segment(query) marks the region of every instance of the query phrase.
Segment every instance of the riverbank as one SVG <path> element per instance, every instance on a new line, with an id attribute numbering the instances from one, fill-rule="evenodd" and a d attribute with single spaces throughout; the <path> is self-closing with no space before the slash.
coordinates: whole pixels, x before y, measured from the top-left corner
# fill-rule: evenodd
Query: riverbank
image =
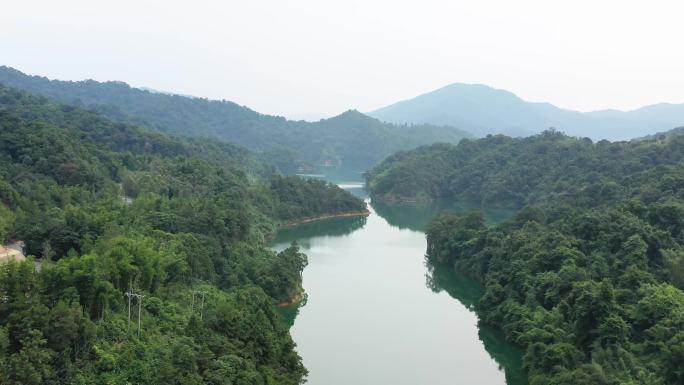
<path id="1" fill-rule="evenodd" d="M 407 385 L 423 384 L 444 385 L 454 384 L 454 379 L 467 379 L 467 383 L 495 385 L 527 385 L 513 380 L 512 371 L 521 372 L 520 352 L 514 349 L 498 334 L 489 331 L 480 336 L 476 312 L 445 293 L 434 293 L 444 286 L 453 285 L 457 294 L 482 289 L 468 280 L 462 281 L 449 274 L 446 282 L 438 281 L 439 286 L 427 286 L 425 259 L 426 241 L 423 226 L 427 219 L 439 213 L 430 206 L 422 206 L 424 214 L 407 206 L 396 206 L 392 216 L 383 217 L 372 206 L 369 217 L 330 219 L 282 230 L 271 245 L 274 250 L 284 250 L 295 241 L 309 257 L 303 273 L 306 294 L 299 305 L 277 307 L 285 324 L 289 326 L 296 348 L 309 372 L 308 385 L 378 384 Z M 394 217 L 418 222 L 400 227 L 395 225 Z M 429 355 L 414 353 L 428 351 Z"/>
<path id="2" fill-rule="evenodd" d="M 370 195 L 374 203 L 378 203 L 397 206 L 408 205 L 417 207 L 426 206 L 438 206 L 447 207 L 452 206 L 457 209 L 467 207 L 473 209 L 502 210 L 519 211 L 526 203 L 518 203 L 512 202 L 506 203 L 471 200 L 449 197 L 433 197 L 426 195 L 408 197 L 399 195 L 389 194 L 375 194 L 371 192 Z"/>
<path id="3" fill-rule="evenodd" d="M 286 301 L 281 302 L 277 304 L 276 303 L 276 307 L 285 307 L 293 305 L 297 305 L 301 303 L 304 299 L 306 295 L 306 294 L 301 283 L 298 286 L 296 291 L 292 298 Z"/>
<path id="4" fill-rule="evenodd" d="M 353 217 L 362 216 L 366 217 L 370 215 L 370 211 L 366 209 L 362 211 L 348 212 L 322 215 L 314 217 L 309 217 L 296 220 L 279 224 L 277 228 L 284 228 L 291 227 L 303 224 L 317 221 L 321 220 L 337 218 L 346 217 Z"/>
<path id="5" fill-rule="evenodd" d="M 370 195 L 373 200 L 378 201 L 389 204 L 429 204 L 439 200 L 432 197 L 426 194 L 421 194 L 413 196 L 405 196 L 394 194 L 378 194 L 371 191 Z"/>

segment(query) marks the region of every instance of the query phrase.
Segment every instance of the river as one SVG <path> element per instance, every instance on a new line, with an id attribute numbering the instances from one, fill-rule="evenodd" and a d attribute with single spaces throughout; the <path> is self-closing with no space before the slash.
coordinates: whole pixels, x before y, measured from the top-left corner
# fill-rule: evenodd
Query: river
<path id="1" fill-rule="evenodd" d="M 474 307 L 483 289 L 477 282 L 447 269 L 435 269 L 425 264 L 426 239 L 423 231 L 429 220 L 442 210 L 469 210 L 468 205 L 392 205 L 370 204 L 371 214 L 366 218 L 337 218 L 280 230 L 272 246 L 279 251 L 295 240 L 308 255 L 309 263 L 303 274 L 303 284 L 308 297 L 301 305 L 282 309 L 305 366 L 309 369 L 308 385 L 444 385 L 448 384 L 485 385 L 525 385 L 526 381 L 521 366 L 521 351 L 505 342 L 501 333 L 488 327 L 479 327 Z M 486 221 L 493 223 L 512 216 L 511 210 L 484 210 Z M 363 189 L 355 184 L 343 184 L 353 192 L 364 197 Z"/>

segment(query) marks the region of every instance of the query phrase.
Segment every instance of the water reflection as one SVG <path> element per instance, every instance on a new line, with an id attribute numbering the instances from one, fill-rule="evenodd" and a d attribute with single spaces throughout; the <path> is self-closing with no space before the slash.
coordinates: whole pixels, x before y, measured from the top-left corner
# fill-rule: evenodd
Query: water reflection
<path id="1" fill-rule="evenodd" d="M 340 217 L 302 224 L 296 226 L 283 228 L 279 230 L 272 242 L 276 251 L 281 251 L 294 241 L 303 249 L 308 251 L 311 247 L 311 239 L 318 237 L 333 236 L 344 236 L 363 228 L 367 221 L 367 217 Z M 281 318 L 288 328 L 293 326 L 296 318 L 301 308 L 306 305 L 307 299 L 307 293 L 301 303 L 277 308 Z M 363 185 L 360 185 L 355 189 L 363 191 Z"/>
<path id="2" fill-rule="evenodd" d="M 382 202 L 372 202 L 373 209 L 392 226 L 402 229 L 424 232 L 431 221 L 440 214 L 448 211 L 463 212 L 474 210 L 481 210 L 486 223 L 493 225 L 513 217 L 517 211 L 513 209 L 489 208 L 483 208 L 478 205 L 472 205 L 461 203 L 437 202 L 426 204 L 402 203 L 389 204 Z M 426 262 L 427 271 L 426 278 L 426 286 L 435 293 L 445 292 L 469 309 L 477 314 L 477 306 L 481 297 L 484 293 L 484 288 L 479 282 L 446 266 L 434 266 Z M 518 347 L 506 342 L 502 332 L 486 325 L 478 324 L 478 335 L 486 350 L 505 373 L 507 385 L 527 385 L 527 377 L 522 367 L 522 352 Z"/>
<path id="3" fill-rule="evenodd" d="M 295 240 L 302 249 L 310 249 L 310 239 L 317 237 L 332 236 L 344 236 L 362 228 L 366 225 L 367 218 L 362 216 L 356 217 L 343 217 L 327 219 L 284 228 L 280 229 L 273 240 L 273 244 L 288 245 Z"/>
<path id="4" fill-rule="evenodd" d="M 476 314 L 479 300 L 484 293 L 484 288 L 479 282 L 446 266 L 435 266 L 426 262 L 428 270 L 426 277 L 426 286 L 436 293 L 444 291 Z M 478 322 L 478 335 L 488 353 L 505 373 L 507 385 L 528 385 L 527 377 L 522 367 L 522 350 L 506 341 L 503 332 Z"/>
<path id="5" fill-rule="evenodd" d="M 391 205 L 372 202 L 373 213 L 368 217 L 339 218 L 311 223 L 281 230 L 272 244 L 275 249 L 283 248 L 296 240 L 307 252 L 310 262 L 304 273 L 304 287 L 310 296 L 307 303 L 278 309 L 284 322 L 289 326 L 305 364 L 310 371 L 309 383 L 318 385 L 375 384 L 410 385 L 420 383 L 439 385 L 462 383 L 478 385 L 526 385 L 519 349 L 504 341 L 502 333 L 477 323 L 477 304 L 483 292 L 481 284 L 444 267 L 427 266 L 427 273 L 422 258 L 426 247 L 424 229 L 433 218 L 444 210 L 466 211 L 476 207 L 464 205 Z M 482 210 L 490 224 L 513 216 L 514 210 Z"/>
<path id="6" fill-rule="evenodd" d="M 486 223 L 491 224 L 495 224 L 513 217 L 517 211 L 516 209 L 494 208 L 488 208 L 473 204 L 445 202 L 436 202 L 420 204 L 414 203 L 388 203 L 376 201 L 372 201 L 371 204 L 374 210 L 392 226 L 402 229 L 408 229 L 423 232 L 434 218 L 441 213 L 450 211 L 455 212 L 465 212 L 475 210 L 481 210 Z"/>
<path id="7" fill-rule="evenodd" d="M 278 307 L 277 310 L 281 315 L 281 319 L 285 325 L 289 328 L 293 326 L 301 308 L 305 306 L 307 301 L 307 295 L 305 292 L 304 299 L 299 303 L 286 306 Z"/>

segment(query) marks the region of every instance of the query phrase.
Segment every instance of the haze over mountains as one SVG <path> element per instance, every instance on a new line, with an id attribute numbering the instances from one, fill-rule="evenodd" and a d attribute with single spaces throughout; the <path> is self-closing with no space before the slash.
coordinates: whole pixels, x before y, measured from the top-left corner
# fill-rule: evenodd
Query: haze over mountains
<path id="1" fill-rule="evenodd" d="M 183 136 L 218 139 L 243 146 L 254 152 L 259 159 L 275 166 L 284 173 L 317 173 L 336 174 L 342 177 L 356 177 L 392 153 L 438 142 L 457 143 L 463 138 L 501 133 L 512 136 L 530 136 L 552 127 L 569 135 L 594 139 L 624 140 L 649 136 L 684 125 L 684 104 L 656 104 L 632 111 L 605 110 L 585 113 L 559 108 L 547 103 L 527 102 L 512 93 L 486 86 L 456 83 L 406 101 L 402 101 L 366 114 L 351 110 L 334 117 L 314 122 L 288 120 L 282 117 L 262 114 L 227 100 L 220 101 L 147 89 L 134 88 L 123 82 L 63 81 L 28 75 L 10 67 L 0 66 L 0 83 L 80 107 L 85 106 L 119 122 L 142 125 L 157 131 Z"/>
<path id="2" fill-rule="evenodd" d="M 653 134 L 684 125 L 684 104 L 655 104 L 631 111 L 605 110 L 586 113 L 560 108 L 548 103 L 527 102 L 510 92 L 489 87 L 484 85 L 455 83 L 408 100 L 398 102 L 374 111 L 367 114 L 383 121 L 401 124 L 407 123 L 420 124 L 426 123 L 459 127 L 477 136 L 500 133 L 515 136 L 528 136 L 552 127 L 572 136 L 587 137 L 594 139 L 625 140 Z"/>
<path id="3" fill-rule="evenodd" d="M 354 110 L 347 111 L 335 117 L 317 122 L 292 121 L 281 117 L 261 114 L 248 108 L 229 101 L 218 101 L 134 88 L 122 82 L 100 82 L 89 80 L 75 82 L 54 80 L 38 76 L 30 76 L 12 68 L 0 66 L 0 83 L 54 99 L 64 103 L 93 109 L 116 121 L 141 125 L 159 131 L 176 135 L 220 139 L 244 146 L 255 152 L 260 159 L 277 166 L 284 173 L 336 172 L 341 174 L 358 176 L 373 165 L 394 152 L 436 142 L 456 142 L 471 135 L 457 128 L 428 125 L 397 125 L 384 123 Z"/>

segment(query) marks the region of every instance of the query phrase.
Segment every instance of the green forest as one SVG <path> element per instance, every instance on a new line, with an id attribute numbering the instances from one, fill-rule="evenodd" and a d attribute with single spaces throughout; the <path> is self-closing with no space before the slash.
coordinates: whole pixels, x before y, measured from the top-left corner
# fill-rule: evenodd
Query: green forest
<path id="1" fill-rule="evenodd" d="M 684 1 L 361 1 L 166 1 L 6 0 L 0 10 L 0 385 L 684 385 L 684 52 L 681 48 Z"/>
<path id="2" fill-rule="evenodd" d="M 443 199 L 480 204 L 490 207 L 507 207 L 518 208 L 530 203 L 560 201 L 589 206 L 595 206 L 638 196 L 647 201 L 655 200 L 660 191 L 646 182 L 652 179 L 662 179 L 674 172 L 672 168 L 678 166 L 684 158 L 684 137 L 677 135 L 660 135 L 666 139 L 636 140 L 626 142 L 592 141 L 587 138 L 573 138 L 552 129 L 540 134 L 524 138 L 513 138 L 501 135 L 493 135 L 477 140 L 464 139 L 458 145 L 437 144 L 394 154 L 367 172 L 368 184 L 374 198 L 384 201 L 427 201 Z M 664 184 L 671 191 L 678 186 Z"/>
<path id="3" fill-rule="evenodd" d="M 463 139 L 458 144 L 438 143 L 407 150 L 411 146 L 435 142 L 435 137 L 455 142 L 467 135 L 433 126 L 390 126 L 352 110 L 319 123 L 294 122 L 265 115 L 228 103 L 141 91 L 117 82 L 61 82 L 27 76 L 4 67 L 3 76 L 15 76 L 23 87 L 55 99 L 0 85 L 0 244 L 23 240 L 28 260 L 0 264 L 0 384 L 302 384 L 307 374 L 278 306 L 303 297 L 302 273 L 308 258 L 295 243 L 278 253 L 267 247 L 277 229 L 311 219 L 345 214 L 364 216 L 369 213 L 363 201 L 325 180 L 307 179 L 283 174 L 314 170 L 314 164 L 361 170 L 396 151 L 366 172 L 367 185 L 378 212 L 388 215 L 394 202 L 461 202 L 465 206 L 517 211 L 513 219 L 487 226 L 482 212 L 443 213 L 427 227 L 427 259 L 429 266 L 463 272 L 483 285 L 484 293 L 476 306 L 480 322 L 501 330 L 509 341 L 524 351 L 523 364 L 531 384 L 684 384 L 684 138 L 681 129 L 628 142 L 593 141 L 552 130 L 521 139 L 494 134 L 481 139 Z M 353 230 L 364 226 L 365 220 L 354 222 Z M 402 212 L 415 220 L 418 213 Z"/>
<path id="4" fill-rule="evenodd" d="M 664 135 L 648 140 L 613 143 L 568 137 L 558 132 L 550 131 L 521 140 L 500 136 L 464 141 L 456 146 L 440 144 L 394 155 L 372 170 L 368 176 L 373 196 L 388 200 L 462 200 L 521 209 L 513 220 L 487 227 L 480 212 L 442 214 L 427 230 L 427 259 L 432 265 L 449 266 L 482 282 L 486 290 L 477 307 L 481 322 L 500 328 L 508 340 L 524 348 L 524 365 L 532 384 L 684 384 L 684 221 L 684 151 L 684 136 Z"/>
<path id="5" fill-rule="evenodd" d="M 91 80 L 76 82 L 53 80 L 37 76 L 30 76 L 10 67 L 0 66 L 0 83 L 40 95 L 53 98 L 63 103 L 95 110 L 115 121 L 140 125 L 165 133 L 203 138 L 216 138 L 247 147 L 260 159 L 275 166 L 285 174 L 335 171 L 358 176 L 383 158 L 399 150 L 405 150 L 435 142 L 455 142 L 472 135 L 457 128 L 431 125 L 397 125 L 385 123 L 354 110 L 317 122 L 293 121 L 281 117 L 262 114 L 229 101 L 222 101 L 156 92 L 133 88 L 122 82 L 99 82 Z"/>
<path id="6" fill-rule="evenodd" d="M 0 241 L 21 240 L 26 242 L 27 261 L 0 264 L 0 383 L 17 385 L 66 384 L 300 384 L 307 375 L 288 332 L 274 305 L 294 298 L 301 293 L 301 273 L 308 260 L 296 244 L 277 254 L 265 244 L 279 226 L 316 216 L 366 212 L 366 203 L 334 185 L 321 181 L 282 176 L 243 148 L 213 140 L 177 138 L 126 123 L 113 121 L 98 112 L 56 102 L 0 85 Z M 125 296 L 127 292 L 143 296 L 142 301 Z"/>

